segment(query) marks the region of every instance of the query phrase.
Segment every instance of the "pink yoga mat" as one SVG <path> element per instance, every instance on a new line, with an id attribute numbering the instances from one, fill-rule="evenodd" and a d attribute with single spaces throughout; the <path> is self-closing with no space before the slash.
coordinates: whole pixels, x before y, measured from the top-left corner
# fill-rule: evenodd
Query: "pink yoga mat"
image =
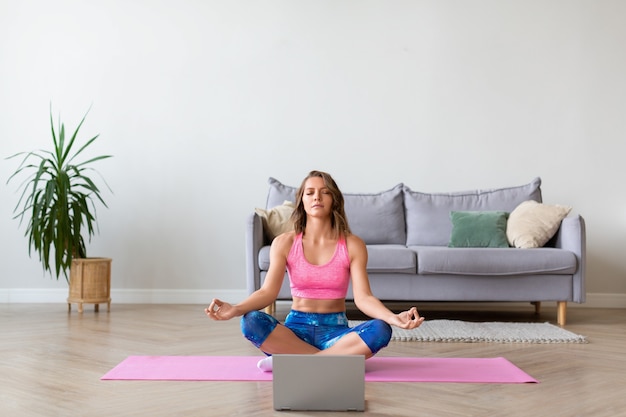
<path id="1" fill-rule="evenodd" d="M 469 383 L 534 383 L 539 382 L 504 358 L 419 358 L 397 357 L 375 357 L 366 361 L 366 369 L 365 380 L 369 382 L 446 382 Z M 256 365 L 261 356 L 130 356 L 102 377 L 101 380 L 161 380 L 184 381 L 272 381 L 272 373 L 261 372 Z"/>

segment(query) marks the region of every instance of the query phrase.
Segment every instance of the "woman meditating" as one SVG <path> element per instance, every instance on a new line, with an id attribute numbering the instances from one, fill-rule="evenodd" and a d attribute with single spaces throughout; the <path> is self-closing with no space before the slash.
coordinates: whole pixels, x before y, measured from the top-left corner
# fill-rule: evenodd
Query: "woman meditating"
<path id="1" fill-rule="evenodd" d="M 344 198 L 333 178 L 325 172 L 311 171 L 303 181 L 296 194 L 296 207 L 292 216 L 294 231 L 283 233 L 273 240 L 270 251 L 270 266 L 262 287 L 238 304 L 233 305 L 215 298 L 204 312 L 213 320 L 226 320 L 240 316 L 243 335 L 268 356 L 259 362 L 258 367 L 264 371 L 272 371 L 271 354 L 314 354 L 361 355 L 370 358 L 389 343 L 392 325 L 405 329 L 417 328 L 424 320 L 415 307 L 396 315 L 372 294 L 366 269 L 368 255 L 365 243 L 350 231 L 344 209 Z M 269 314 L 259 311 L 277 300 L 286 268 L 289 275 L 293 304 L 283 324 Z M 351 278 L 353 298 L 357 308 L 372 319 L 352 328 L 348 326 L 345 299 Z"/>

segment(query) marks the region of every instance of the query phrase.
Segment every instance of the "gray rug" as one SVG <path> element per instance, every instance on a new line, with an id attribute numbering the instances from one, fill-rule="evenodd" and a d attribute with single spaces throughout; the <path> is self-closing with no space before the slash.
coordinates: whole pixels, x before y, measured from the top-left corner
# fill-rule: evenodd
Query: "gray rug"
<path id="1" fill-rule="evenodd" d="M 393 327 L 392 340 L 399 341 L 444 342 L 456 342 L 475 343 L 480 342 L 503 343 L 538 343 L 542 344 L 559 343 L 587 343 L 586 338 L 549 323 L 484 322 L 467 322 L 455 320 L 426 320 L 418 329 L 406 330 Z M 351 327 L 362 321 L 350 321 Z"/>

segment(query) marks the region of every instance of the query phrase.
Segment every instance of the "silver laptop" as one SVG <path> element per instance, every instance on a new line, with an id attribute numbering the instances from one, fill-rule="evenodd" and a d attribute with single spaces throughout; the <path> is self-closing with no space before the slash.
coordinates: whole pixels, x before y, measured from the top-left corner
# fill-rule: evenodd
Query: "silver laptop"
<path id="1" fill-rule="evenodd" d="M 356 355 L 298 355 L 276 354 L 272 358 L 273 372 L 273 401 L 275 410 L 328 411 L 364 411 L 365 405 L 365 357 Z"/>

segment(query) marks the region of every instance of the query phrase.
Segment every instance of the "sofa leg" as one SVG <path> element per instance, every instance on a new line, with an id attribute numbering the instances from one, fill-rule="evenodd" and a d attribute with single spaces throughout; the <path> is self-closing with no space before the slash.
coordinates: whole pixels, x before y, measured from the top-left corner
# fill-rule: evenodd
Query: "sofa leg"
<path id="1" fill-rule="evenodd" d="M 560 326 L 564 326 L 566 322 L 567 301 L 558 301 L 557 304 L 557 321 Z"/>
<path id="2" fill-rule="evenodd" d="M 265 313 L 269 314 L 270 315 L 274 315 L 274 314 L 276 310 L 276 302 L 273 302 L 273 303 L 264 308 Z"/>
<path id="3" fill-rule="evenodd" d="M 531 303 L 535 308 L 535 314 L 538 315 L 540 314 L 541 306 L 541 302 L 531 302 Z"/>

